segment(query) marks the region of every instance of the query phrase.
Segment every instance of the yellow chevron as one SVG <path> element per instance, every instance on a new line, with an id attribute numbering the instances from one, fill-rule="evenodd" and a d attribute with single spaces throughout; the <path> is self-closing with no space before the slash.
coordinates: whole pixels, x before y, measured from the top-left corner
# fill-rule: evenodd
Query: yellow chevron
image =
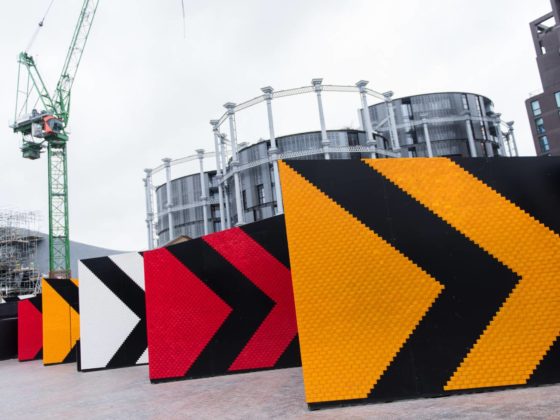
<path id="1" fill-rule="evenodd" d="M 325 195 L 282 161 L 280 167 L 293 283 L 307 403 L 366 398 L 384 372 L 442 290 L 443 286 Z"/>
<path id="2" fill-rule="evenodd" d="M 560 332 L 560 237 L 555 233 L 449 159 L 425 159 L 367 160 L 369 165 L 466 236 L 521 277 L 520 281 L 446 385 L 444 390 L 453 390 L 525 384 L 554 342 Z"/>

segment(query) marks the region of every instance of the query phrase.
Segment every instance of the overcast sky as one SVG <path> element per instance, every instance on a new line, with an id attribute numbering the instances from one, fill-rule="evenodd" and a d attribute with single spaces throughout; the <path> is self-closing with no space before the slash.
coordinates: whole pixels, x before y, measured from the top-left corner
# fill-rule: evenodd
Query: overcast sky
<path id="1" fill-rule="evenodd" d="M 504 119 L 515 120 L 520 151 L 524 155 L 535 155 L 523 102 L 530 93 L 541 89 L 528 23 L 551 10 L 549 0 L 185 0 L 188 30 L 184 38 L 180 0 L 102 0 L 73 90 L 69 143 L 70 229 L 72 240 L 120 250 L 139 250 L 147 247 L 143 181 L 143 168 L 159 166 L 163 157 L 177 158 L 193 154 L 196 148 L 213 149 L 213 138 L 208 120 L 222 116 L 224 102 L 241 102 L 259 95 L 261 87 L 270 85 L 278 90 L 307 85 L 313 77 L 323 77 L 328 84 L 351 85 L 361 79 L 369 80 L 371 88 L 382 92 L 394 90 L 396 97 L 438 91 L 469 91 L 489 96 Z M 47 159 L 32 161 L 20 158 L 19 139 L 8 126 L 14 114 L 18 53 L 26 47 L 50 0 L 1 1 L 0 17 L 0 207 L 39 211 L 43 217 L 42 230 L 47 230 Z M 77 0 L 56 0 L 41 32 L 30 53 L 36 57 L 39 68 L 50 89 L 55 86 L 82 2 Z M 315 99 L 311 97 L 274 101 L 277 135 L 319 129 Z M 324 99 L 328 129 L 357 125 L 358 96 L 331 94 Z M 241 142 L 268 138 L 264 107 L 239 115 L 239 134 Z"/>

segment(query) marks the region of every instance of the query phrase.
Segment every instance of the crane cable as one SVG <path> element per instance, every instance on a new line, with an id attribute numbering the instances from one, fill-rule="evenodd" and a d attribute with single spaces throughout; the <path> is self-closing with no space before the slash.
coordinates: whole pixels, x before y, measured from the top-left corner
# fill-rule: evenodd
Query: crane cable
<path id="1" fill-rule="evenodd" d="M 29 52 L 29 51 L 34 43 L 38 35 L 40 30 L 44 25 L 45 20 L 50 11 L 53 4 L 55 0 L 51 0 L 49 5 L 43 17 L 39 23 L 26 49 L 25 48 L 25 52 Z"/>
<path id="2" fill-rule="evenodd" d="M 183 24 L 183 28 L 184 38 L 186 38 L 186 20 L 185 9 L 184 0 L 181 0 L 182 12 Z"/>

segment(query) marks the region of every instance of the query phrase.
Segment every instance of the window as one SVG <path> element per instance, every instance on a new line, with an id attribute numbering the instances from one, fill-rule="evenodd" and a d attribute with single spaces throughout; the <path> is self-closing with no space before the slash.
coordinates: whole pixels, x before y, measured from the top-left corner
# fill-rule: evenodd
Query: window
<path id="1" fill-rule="evenodd" d="M 263 213 L 261 208 L 257 208 L 253 210 L 253 215 L 254 221 L 259 221 L 263 219 Z"/>
<path id="2" fill-rule="evenodd" d="M 348 133 L 348 146 L 359 146 L 359 138 L 358 133 Z"/>
<path id="3" fill-rule="evenodd" d="M 262 184 L 260 184 L 256 186 L 257 200 L 259 205 L 264 204 L 265 202 L 265 194 L 264 185 Z"/>
<path id="4" fill-rule="evenodd" d="M 246 190 L 243 190 L 242 193 L 242 200 L 243 208 L 245 209 L 249 208 L 247 206 L 247 201 Z"/>
<path id="5" fill-rule="evenodd" d="M 483 117 L 482 110 L 480 103 L 480 98 L 477 97 L 476 100 L 477 111 L 479 115 L 479 116 Z"/>
<path id="6" fill-rule="evenodd" d="M 220 218 L 220 209 L 219 205 L 212 205 L 211 208 L 211 216 L 213 219 L 217 219 Z"/>
<path id="7" fill-rule="evenodd" d="M 413 114 L 412 109 L 412 107 L 410 103 L 402 103 L 401 107 L 403 116 L 405 118 L 412 118 Z"/>
<path id="8" fill-rule="evenodd" d="M 556 103 L 558 108 L 560 108 L 560 92 L 556 92 L 555 95 Z"/>
<path id="9" fill-rule="evenodd" d="M 547 152 L 551 149 L 550 148 L 547 136 L 545 136 L 547 135 L 539 137 L 539 139 L 540 147 L 542 152 Z"/>
<path id="10" fill-rule="evenodd" d="M 534 116 L 540 116 L 542 113 L 540 104 L 538 100 L 536 101 L 531 102 L 531 106 L 533 111 Z"/>
<path id="11" fill-rule="evenodd" d="M 543 118 L 537 118 L 535 121 L 537 133 L 540 134 L 544 134 L 546 131 L 544 125 L 544 123 Z"/>
<path id="12" fill-rule="evenodd" d="M 464 110 L 468 110 L 469 108 L 467 96 L 466 94 L 462 94 L 462 102 Z"/>
<path id="13" fill-rule="evenodd" d="M 488 138 L 486 128 L 483 122 L 481 120 L 481 125 L 480 123 L 481 128 L 482 138 L 485 140 L 489 139 Z"/>

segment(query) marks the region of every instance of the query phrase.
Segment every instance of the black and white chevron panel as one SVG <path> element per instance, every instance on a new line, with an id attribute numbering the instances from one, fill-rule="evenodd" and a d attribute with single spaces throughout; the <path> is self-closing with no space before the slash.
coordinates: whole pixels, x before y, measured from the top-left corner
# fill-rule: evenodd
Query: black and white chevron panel
<path id="1" fill-rule="evenodd" d="M 81 329 L 80 358 L 80 370 L 85 371 L 126 367 L 148 363 L 144 275 L 144 262 L 141 253 L 129 253 L 83 260 L 79 261 L 80 296 L 80 325 Z"/>

